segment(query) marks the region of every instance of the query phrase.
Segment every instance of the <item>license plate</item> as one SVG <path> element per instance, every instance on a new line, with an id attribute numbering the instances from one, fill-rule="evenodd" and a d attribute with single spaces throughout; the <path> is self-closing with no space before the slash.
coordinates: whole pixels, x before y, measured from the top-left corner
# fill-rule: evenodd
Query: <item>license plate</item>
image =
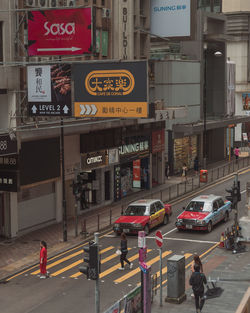
<path id="1" fill-rule="evenodd" d="M 129 233 L 129 229 L 123 229 L 124 234 L 125 233 Z"/>
<path id="2" fill-rule="evenodd" d="M 186 227 L 188 229 L 192 229 L 192 225 L 187 224 Z"/>

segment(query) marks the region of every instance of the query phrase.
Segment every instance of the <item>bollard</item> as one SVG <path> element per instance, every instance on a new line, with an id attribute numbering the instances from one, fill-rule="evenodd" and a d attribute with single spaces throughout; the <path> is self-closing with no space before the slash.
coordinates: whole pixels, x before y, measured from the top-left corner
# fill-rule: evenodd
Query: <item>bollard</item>
<path id="1" fill-rule="evenodd" d="M 167 290 L 167 296 L 165 299 L 166 302 L 176 303 L 179 304 L 186 300 L 185 287 L 185 257 L 182 255 L 175 255 L 173 256 L 167 260 L 167 277 L 168 281 Z"/>

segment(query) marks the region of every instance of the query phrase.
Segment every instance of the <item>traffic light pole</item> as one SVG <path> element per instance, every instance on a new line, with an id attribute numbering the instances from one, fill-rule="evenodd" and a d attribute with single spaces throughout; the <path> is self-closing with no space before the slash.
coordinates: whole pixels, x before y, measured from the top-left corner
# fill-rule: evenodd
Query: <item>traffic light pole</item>
<path id="1" fill-rule="evenodd" d="M 100 257 L 99 254 L 99 233 L 97 232 L 95 233 L 94 234 L 95 242 L 98 248 L 97 247 L 98 254 L 97 252 L 98 258 L 98 273 L 96 281 L 95 290 L 95 303 L 96 313 L 100 313 L 100 293 L 99 276 Z"/>
<path id="2" fill-rule="evenodd" d="M 237 202 L 239 201 L 237 201 L 234 206 L 235 212 L 235 237 L 239 236 L 238 235 L 238 209 Z M 238 174 L 239 173 L 235 174 L 235 179 L 234 184 L 236 188 L 238 185 Z"/>

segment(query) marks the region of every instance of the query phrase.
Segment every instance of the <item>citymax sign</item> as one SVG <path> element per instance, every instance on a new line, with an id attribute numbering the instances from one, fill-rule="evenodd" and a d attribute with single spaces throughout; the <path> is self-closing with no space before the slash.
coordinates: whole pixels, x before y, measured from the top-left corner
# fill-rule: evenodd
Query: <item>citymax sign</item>
<path id="1" fill-rule="evenodd" d="M 87 169 L 99 167 L 107 164 L 107 161 L 106 150 L 102 150 L 102 151 L 88 153 L 86 154 L 82 154 L 81 157 L 81 168 L 83 169 Z"/>
<path id="2" fill-rule="evenodd" d="M 71 55 L 76 54 L 91 53 L 92 37 L 92 26 L 91 19 L 92 13 L 91 8 L 80 8 L 78 9 L 73 9 L 34 11 L 30 11 L 28 15 L 28 40 L 29 44 L 28 49 L 28 53 L 30 56 L 35 55 Z"/>

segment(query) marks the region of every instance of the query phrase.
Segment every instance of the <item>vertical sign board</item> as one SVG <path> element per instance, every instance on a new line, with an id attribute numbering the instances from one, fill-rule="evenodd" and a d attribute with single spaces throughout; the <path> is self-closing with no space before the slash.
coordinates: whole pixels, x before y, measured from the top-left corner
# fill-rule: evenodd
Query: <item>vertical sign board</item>
<path id="1" fill-rule="evenodd" d="M 28 110 L 30 116 L 72 116 L 71 103 L 71 66 L 67 64 L 57 64 L 55 65 L 45 65 L 29 66 L 27 67 L 28 89 Z"/>
<path id="2" fill-rule="evenodd" d="M 92 35 L 91 18 L 91 8 L 80 8 L 76 9 L 46 10 L 29 11 L 28 15 L 28 52 L 29 56 L 38 55 L 77 55 L 91 52 Z"/>
<path id="3" fill-rule="evenodd" d="M 133 188 L 141 188 L 141 170 L 140 166 L 141 164 L 141 160 L 139 159 L 133 161 Z"/>
<path id="4" fill-rule="evenodd" d="M 107 117 L 140 118 L 148 116 L 148 78 L 147 61 L 141 61 L 125 62 L 121 62 L 78 64 L 73 66 L 74 94 L 75 98 L 74 101 L 75 117 Z"/>
<path id="5" fill-rule="evenodd" d="M 151 33 L 158 36 L 165 37 L 191 37 L 191 0 L 151 0 Z"/>
<path id="6" fill-rule="evenodd" d="M 2 134 L 4 135 L 0 135 L 0 156 L 8 155 L 12 154 L 16 154 L 17 152 L 17 140 L 11 140 L 9 134 Z"/>

